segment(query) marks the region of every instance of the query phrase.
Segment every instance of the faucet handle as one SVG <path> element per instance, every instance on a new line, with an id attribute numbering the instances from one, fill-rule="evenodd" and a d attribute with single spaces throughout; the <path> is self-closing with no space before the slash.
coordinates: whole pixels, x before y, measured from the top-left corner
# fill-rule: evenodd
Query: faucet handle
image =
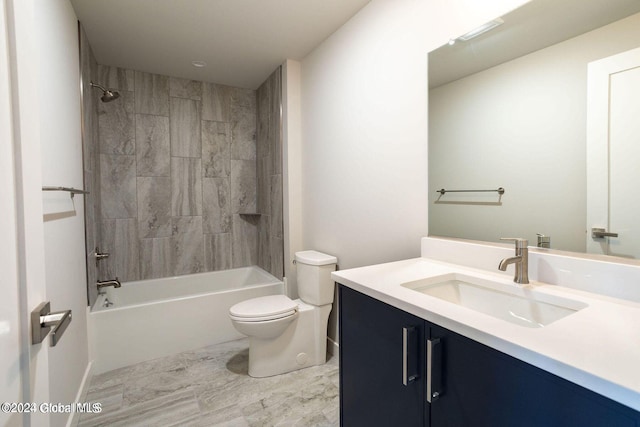
<path id="1" fill-rule="evenodd" d="M 528 240 L 523 238 L 516 238 L 511 237 L 507 238 L 500 238 L 500 240 L 507 241 L 511 241 L 515 243 L 515 245 L 516 249 L 520 249 L 527 248 L 528 246 Z"/>

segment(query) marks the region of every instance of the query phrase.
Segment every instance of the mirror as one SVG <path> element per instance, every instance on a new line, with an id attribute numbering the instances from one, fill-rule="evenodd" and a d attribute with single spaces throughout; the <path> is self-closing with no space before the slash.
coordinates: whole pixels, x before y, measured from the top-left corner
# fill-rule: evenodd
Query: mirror
<path id="1" fill-rule="evenodd" d="M 466 42 L 456 38 L 455 43 L 443 46 L 429 54 L 429 235 L 495 242 L 501 237 L 524 237 L 535 247 L 538 234 L 549 236 L 550 248 L 585 253 L 593 224 L 587 224 L 587 64 L 640 46 L 640 0 L 534 0 L 501 17 L 504 23 Z M 480 192 L 452 192 L 448 190 L 491 190 Z M 494 191 L 504 187 L 504 195 Z"/>

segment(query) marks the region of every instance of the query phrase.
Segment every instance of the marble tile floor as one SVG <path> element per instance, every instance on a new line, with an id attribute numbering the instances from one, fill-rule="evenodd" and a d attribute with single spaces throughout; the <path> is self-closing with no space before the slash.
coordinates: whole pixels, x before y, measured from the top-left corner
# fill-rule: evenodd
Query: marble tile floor
<path id="1" fill-rule="evenodd" d="M 248 339 L 234 341 L 137 364 L 93 376 L 85 402 L 101 402 L 103 410 L 97 414 L 82 414 L 78 425 L 82 427 L 91 426 L 220 426 L 233 427 L 256 426 L 339 426 L 339 378 L 337 357 L 331 357 L 325 365 L 312 367 L 273 377 L 259 379 L 248 377 Z"/>

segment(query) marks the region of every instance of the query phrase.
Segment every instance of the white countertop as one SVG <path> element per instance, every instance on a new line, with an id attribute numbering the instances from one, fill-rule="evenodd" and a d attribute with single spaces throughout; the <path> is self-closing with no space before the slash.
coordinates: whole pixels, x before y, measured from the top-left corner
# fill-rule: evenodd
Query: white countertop
<path id="1" fill-rule="evenodd" d="M 487 271 L 425 258 L 416 258 L 402 261 L 334 272 L 332 276 L 335 281 L 384 302 L 559 376 L 634 409 L 640 412 L 640 304 L 565 287 L 533 281 L 528 285 L 517 285 L 502 274 L 495 274 Z M 526 328 L 399 286 L 403 283 L 453 272 L 468 274 L 502 283 L 509 283 L 516 287 L 531 286 L 536 292 L 583 302 L 588 307 L 541 328 Z"/>

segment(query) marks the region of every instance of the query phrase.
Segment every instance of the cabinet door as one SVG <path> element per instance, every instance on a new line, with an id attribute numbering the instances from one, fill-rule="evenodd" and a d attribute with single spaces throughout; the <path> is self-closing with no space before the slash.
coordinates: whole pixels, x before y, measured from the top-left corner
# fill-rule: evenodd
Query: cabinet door
<path id="1" fill-rule="evenodd" d="M 537 426 L 542 427 L 637 426 L 640 420 L 637 412 L 566 380 L 469 339 L 440 327 L 429 325 L 432 338 L 440 338 L 440 347 L 437 351 L 440 362 L 431 369 L 441 369 L 440 397 L 431 403 L 431 425 L 435 427 L 448 426 L 497 427 L 520 427 Z"/>
<path id="2" fill-rule="evenodd" d="M 340 397 L 341 425 L 349 427 L 366 426 L 424 426 L 425 419 L 424 386 L 424 320 L 340 285 L 340 348 Z"/>

